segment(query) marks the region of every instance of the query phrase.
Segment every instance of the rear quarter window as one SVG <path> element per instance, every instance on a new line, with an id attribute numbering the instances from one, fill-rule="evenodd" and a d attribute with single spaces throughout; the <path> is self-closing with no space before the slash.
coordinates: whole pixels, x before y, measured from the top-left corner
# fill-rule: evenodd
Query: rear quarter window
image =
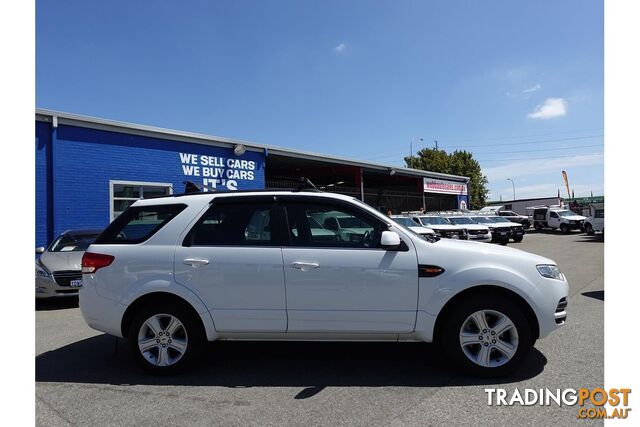
<path id="1" fill-rule="evenodd" d="M 145 206 L 130 207 L 114 220 L 96 240 L 94 244 L 136 244 L 144 242 L 156 233 L 182 211 L 186 208 L 186 204 L 172 204 L 168 205 Z"/>

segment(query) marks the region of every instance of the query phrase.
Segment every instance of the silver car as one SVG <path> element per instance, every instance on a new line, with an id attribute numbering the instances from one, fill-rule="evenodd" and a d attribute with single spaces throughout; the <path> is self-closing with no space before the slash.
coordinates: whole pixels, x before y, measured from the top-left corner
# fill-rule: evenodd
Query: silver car
<path id="1" fill-rule="evenodd" d="M 68 230 L 59 235 L 48 248 L 40 247 L 35 249 L 40 256 L 36 261 L 36 298 L 43 298 L 73 296 L 77 296 L 79 289 L 82 285 L 81 260 L 85 251 L 89 246 L 100 234 L 101 230 L 88 229 L 90 230 Z"/>

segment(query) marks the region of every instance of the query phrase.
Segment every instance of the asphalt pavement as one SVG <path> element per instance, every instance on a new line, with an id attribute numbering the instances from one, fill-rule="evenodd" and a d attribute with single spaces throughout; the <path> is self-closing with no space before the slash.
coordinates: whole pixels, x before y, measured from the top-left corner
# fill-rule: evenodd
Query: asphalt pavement
<path id="1" fill-rule="evenodd" d="M 604 297 L 604 246 L 602 237 L 581 234 L 531 233 L 522 242 L 509 245 L 554 259 L 568 278 L 570 284 L 569 313 L 567 323 L 549 337 L 538 341 L 522 370 L 513 376 L 494 380 L 469 378 L 443 365 L 434 346 L 418 343 L 351 343 L 219 342 L 208 345 L 205 365 L 177 377 L 152 377 L 141 372 L 132 361 L 125 342 L 92 330 L 83 322 L 76 300 L 36 301 L 36 424 L 41 425 L 214 425 L 473 425 L 489 423 L 496 425 L 563 425 L 600 423 L 576 419 L 577 407 L 513 406 L 489 406 L 484 388 L 526 389 L 559 389 L 603 386 L 604 377 L 604 334 L 603 319 Z"/>

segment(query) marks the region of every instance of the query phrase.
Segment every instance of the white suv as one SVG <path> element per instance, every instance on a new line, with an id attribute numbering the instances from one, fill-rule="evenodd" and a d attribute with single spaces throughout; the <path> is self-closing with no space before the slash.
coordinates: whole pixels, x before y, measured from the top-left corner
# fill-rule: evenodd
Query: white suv
<path id="1" fill-rule="evenodd" d="M 80 309 L 90 327 L 129 340 L 133 353 L 142 366 L 155 373 L 175 373 L 196 360 L 208 340 L 299 340 L 434 341 L 441 347 L 449 360 L 472 374 L 496 376 L 510 373 L 520 364 L 537 339 L 545 336 L 565 323 L 568 287 L 567 281 L 553 261 L 527 252 L 474 242 L 445 239 L 426 240 L 353 197 L 317 192 L 256 192 L 206 193 L 140 200 L 115 219 L 87 251 L 82 259 L 83 285 L 80 291 Z M 327 212 L 332 217 L 356 218 L 358 227 L 351 227 L 347 237 L 338 231 L 314 232 L 311 219 L 325 217 Z"/>

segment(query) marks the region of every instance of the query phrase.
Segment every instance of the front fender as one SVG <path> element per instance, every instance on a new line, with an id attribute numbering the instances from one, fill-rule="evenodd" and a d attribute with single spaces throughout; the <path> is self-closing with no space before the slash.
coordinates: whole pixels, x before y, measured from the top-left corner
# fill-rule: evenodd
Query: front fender
<path id="1" fill-rule="evenodd" d="M 448 301 L 461 292 L 477 286 L 490 285 L 501 287 L 512 291 L 520 296 L 528 302 L 536 313 L 535 299 L 540 293 L 536 285 L 520 273 L 503 267 L 499 268 L 494 268 L 483 266 L 472 266 L 448 274 L 444 274 L 435 278 L 421 278 L 418 309 L 424 311 L 433 316 L 437 316 Z"/>

